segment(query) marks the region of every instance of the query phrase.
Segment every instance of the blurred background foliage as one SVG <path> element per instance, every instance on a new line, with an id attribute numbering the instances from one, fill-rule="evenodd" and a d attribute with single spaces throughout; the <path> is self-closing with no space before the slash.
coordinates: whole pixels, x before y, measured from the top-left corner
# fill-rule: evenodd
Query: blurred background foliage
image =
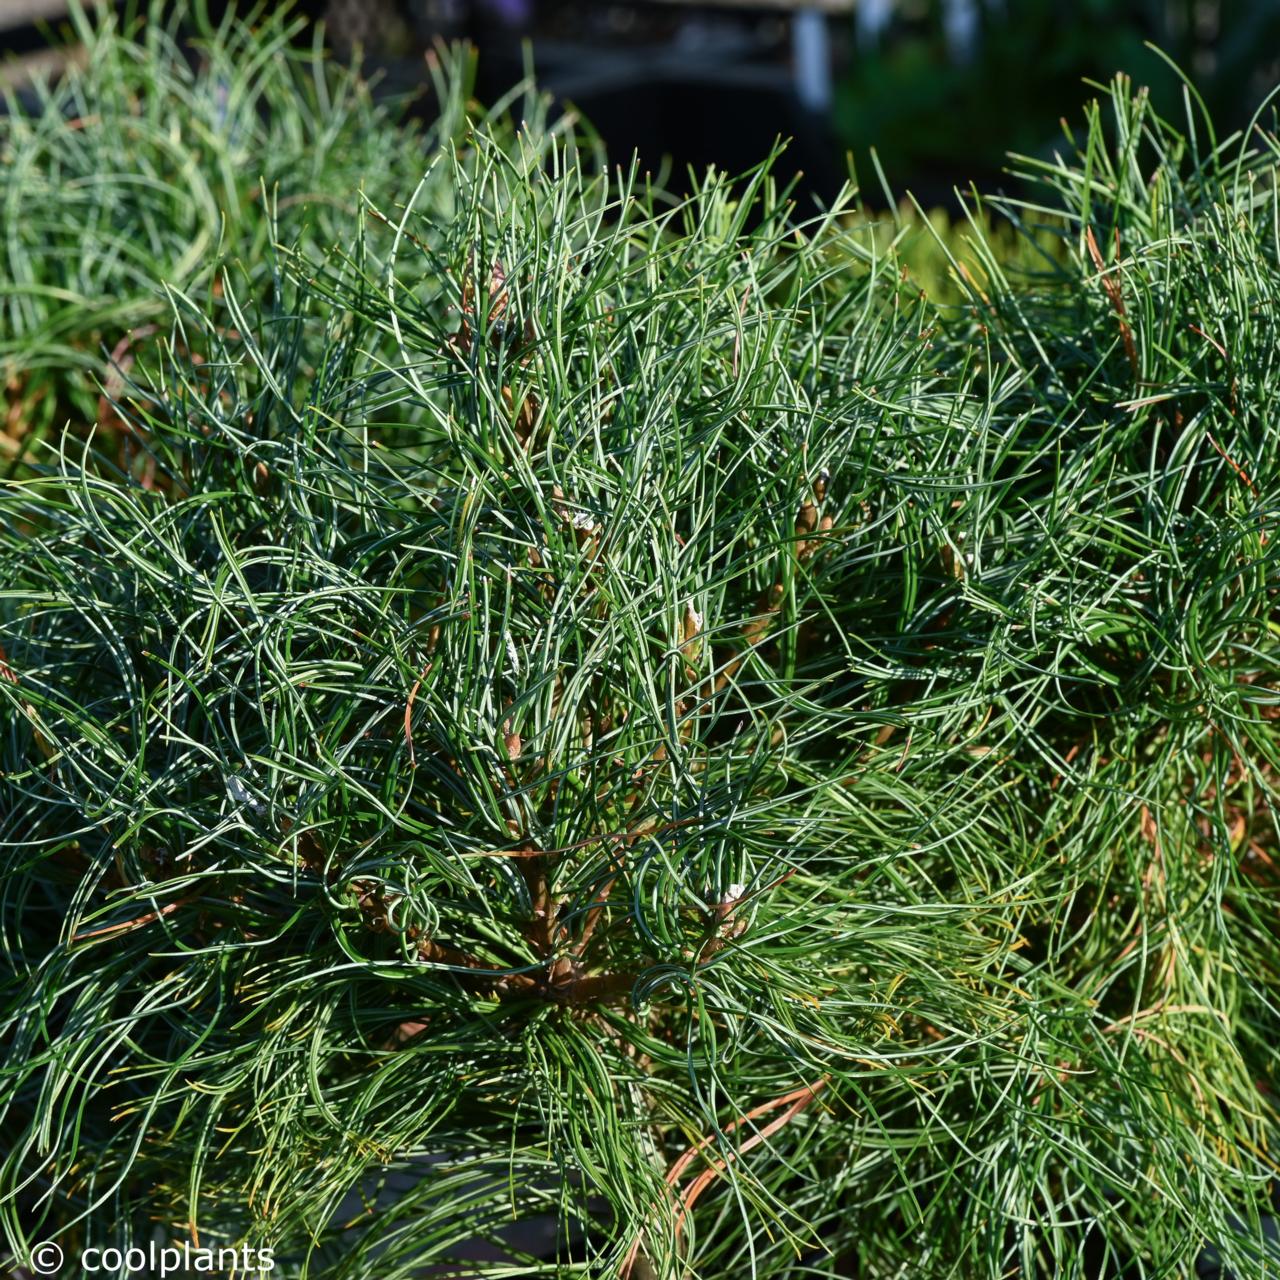
<path id="1" fill-rule="evenodd" d="M 1216 123 L 1229 130 L 1247 125 L 1258 102 L 1280 79 L 1280 4 L 1275 0 L 799 0 L 316 0 L 298 0 L 294 5 L 262 5 L 264 17 L 287 8 L 313 23 L 342 61 L 358 51 L 381 96 L 409 100 L 423 117 L 436 110 L 422 58 L 441 40 L 468 40 L 480 51 L 477 98 L 496 102 L 532 69 L 563 112 L 577 111 L 597 129 L 613 157 L 638 156 L 671 189 L 689 190 L 687 174 L 713 164 L 727 172 L 745 171 L 781 137 L 792 140 L 778 172 L 821 201 L 833 198 L 852 164 L 867 183 L 873 146 L 894 197 L 910 190 L 925 205 L 958 208 L 954 188 L 1016 186 L 1003 172 L 1009 151 L 1045 158 L 1067 145 L 1064 121 L 1079 119 L 1079 107 L 1121 69 L 1152 91 L 1154 107 L 1170 119 L 1185 119 L 1181 79 L 1148 45 L 1155 45 L 1190 78 Z M 47 30 L 70 0 L 0 0 L 0 52 L 45 57 Z M 203 7 L 216 17 L 227 8 L 225 0 L 208 0 Z M 146 10 L 128 0 L 102 8 Z"/>
<path id="2" fill-rule="evenodd" d="M 1078 119 L 1077 107 L 1096 92 L 1087 81 L 1104 82 L 1120 69 L 1151 89 L 1156 110 L 1173 119 L 1182 117 L 1181 80 L 1146 44 L 1154 43 L 1189 75 L 1217 123 L 1229 127 L 1245 126 L 1259 101 L 1280 78 L 1280 4 L 1267 0 L 981 0 L 959 5 L 950 0 L 918 0 L 886 9 L 882 28 L 864 36 L 837 82 L 833 107 L 834 132 L 859 158 L 875 146 L 890 179 L 942 199 L 952 182 L 963 185 L 999 172 L 1009 151 L 1042 156 L 1063 145 L 1065 121 Z"/>
<path id="3" fill-rule="evenodd" d="M 1246 125 L 1258 101 L 1280 78 L 1280 3 L 1270 0 L 819 0 L 310 0 L 338 49 L 364 47 L 414 81 L 416 52 L 438 36 L 470 38 L 481 50 L 481 95 L 493 101 L 532 62 L 543 86 L 595 122 L 614 156 L 636 151 L 655 169 L 669 158 L 674 175 L 712 163 L 732 171 L 748 168 L 780 136 L 792 138 L 792 163 L 805 188 L 830 199 L 853 160 L 861 172 L 874 146 L 895 191 L 912 190 L 926 205 L 952 201 L 953 187 L 999 180 L 1008 151 L 1046 157 L 1063 144 L 1063 120 L 1077 120 L 1080 105 L 1121 69 L 1152 90 L 1155 109 L 1182 120 L 1181 80 L 1147 45 L 1156 45 L 1191 78 L 1215 121 L 1229 129 Z"/>

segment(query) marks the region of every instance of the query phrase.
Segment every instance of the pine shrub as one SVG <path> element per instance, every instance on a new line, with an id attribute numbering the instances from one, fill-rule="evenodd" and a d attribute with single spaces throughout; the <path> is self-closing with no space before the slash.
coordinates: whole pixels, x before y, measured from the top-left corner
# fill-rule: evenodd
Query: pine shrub
<path id="1" fill-rule="evenodd" d="M 201 5 L 150 0 L 143 15 L 72 10 L 67 72 L 51 84 L 39 80 L 25 96 L 9 87 L 0 106 L 0 188 L 4 218 L 0 249 L 0 375 L 8 401 L 0 426 L 0 460 L 21 458 L 71 421 L 119 434 L 128 426 L 113 406 L 139 356 L 167 329 L 172 293 L 191 294 L 226 327 L 236 326 L 218 297 L 220 271 L 230 267 L 243 271 L 256 289 L 270 288 L 270 246 L 277 235 L 319 254 L 348 236 L 363 197 L 383 205 L 413 189 L 430 154 L 455 144 L 474 116 L 484 117 L 494 138 L 509 138 L 508 107 L 514 106 L 540 133 L 555 133 L 545 120 L 547 104 L 522 85 L 487 114 L 471 101 L 475 58 L 459 49 L 433 55 L 422 77 L 434 122 L 418 125 L 408 100 L 376 94 L 358 70 L 329 60 L 317 35 L 308 46 L 299 43 L 304 24 L 284 7 L 262 5 L 214 23 Z"/>
<path id="2" fill-rule="evenodd" d="M 713 171 L 677 200 L 536 121 L 519 130 L 473 118 L 414 182 L 333 218 L 331 243 L 271 220 L 253 259 L 168 300 L 169 318 L 112 401 L 146 465 L 66 430 L 0 489 L 0 833 L 4 975 L 0 1213 L 16 1257 L 44 1238 L 72 1250 L 164 1240 L 272 1249 L 278 1276 L 1063 1277 L 1261 1274 L 1272 1233 L 1280 940 L 1277 936 L 1277 297 L 1280 273 L 1279 146 L 1265 130 L 1219 141 L 1194 110 L 1175 128 L 1121 77 L 1058 158 L 1017 163 L 1039 194 L 995 206 L 1021 239 L 1017 271 L 992 252 L 981 207 L 946 304 L 923 294 L 851 191 L 816 217 L 802 214 L 764 165 L 735 180 Z"/>

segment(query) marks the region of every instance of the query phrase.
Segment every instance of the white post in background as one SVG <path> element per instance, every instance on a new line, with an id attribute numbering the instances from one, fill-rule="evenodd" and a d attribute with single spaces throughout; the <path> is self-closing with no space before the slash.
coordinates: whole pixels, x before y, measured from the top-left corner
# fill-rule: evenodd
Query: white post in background
<path id="1" fill-rule="evenodd" d="M 945 0 L 943 24 L 949 51 L 954 61 L 963 64 L 971 61 L 975 52 L 980 29 L 980 15 L 976 0 Z"/>
<path id="2" fill-rule="evenodd" d="M 832 99 L 831 49 L 826 17 L 818 8 L 804 8 L 797 9 L 792 19 L 793 70 L 796 94 L 802 106 L 814 112 L 824 112 L 829 109 Z"/>
<path id="3" fill-rule="evenodd" d="M 880 35 L 893 19 L 894 0 L 861 0 L 855 11 L 857 38 L 860 47 L 873 49 L 878 46 Z"/>

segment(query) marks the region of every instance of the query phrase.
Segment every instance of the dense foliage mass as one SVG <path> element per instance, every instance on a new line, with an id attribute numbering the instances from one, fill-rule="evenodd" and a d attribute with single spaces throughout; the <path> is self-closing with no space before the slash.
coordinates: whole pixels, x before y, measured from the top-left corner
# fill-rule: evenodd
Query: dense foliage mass
<path id="1" fill-rule="evenodd" d="M 0 494 L 0 850 L 4 857 L 0 1211 L 14 1253 L 53 1237 L 67 1249 L 164 1239 L 273 1248 L 276 1275 L 1067 1277 L 1260 1271 L 1278 1141 L 1277 670 L 1279 147 L 1265 131 L 1219 142 L 1192 111 L 1179 132 L 1122 79 L 1079 131 L 1077 152 L 1024 168 L 1043 196 L 1001 208 L 1042 270 L 1008 273 L 976 228 L 949 307 L 924 297 L 855 200 L 802 218 L 762 168 L 735 182 L 712 172 L 681 202 L 585 155 L 569 133 L 461 117 L 429 139 L 381 126 L 344 159 L 352 172 L 396 154 L 384 197 L 286 229 L 287 172 L 239 264 L 168 295 L 165 327 L 109 387 L 93 433 L 76 421 L 15 461 Z M 30 176 L 0 169 L 10 206 Z"/>
<path id="2" fill-rule="evenodd" d="M 303 27 L 279 6 L 259 5 L 244 23 L 230 15 L 217 26 L 187 6 L 152 0 L 148 21 L 121 26 L 109 12 L 94 22 L 76 5 L 66 72 L 51 85 L 38 81 L 24 92 L 6 86 L 0 106 L 0 368 L 7 402 L 0 420 L 0 461 L 22 455 L 68 422 L 117 421 L 110 402 L 131 366 L 166 327 L 173 310 L 166 290 L 201 297 L 206 309 L 218 307 L 217 273 L 232 258 L 257 285 L 268 279 L 273 234 L 317 254 L 348 235 L 363 197 L 383 205 L 402 198 L 422 176 L 424 155 L 454 141 L 478 113 L 469 99 L 474 59 L 460 51 L 429 61 L 420 98 L 429 103 L 433 123 L 424 129 L 408 114 L 409 103 L 375 96 L 356 70 L 330 64 L 319 42 L 297 46 Z M 541 101 L 519 85 L 510 96 L 537 132 L 554 135 Z M 495 133 L 505 133 L 506 102 L 486 120 Z"/>

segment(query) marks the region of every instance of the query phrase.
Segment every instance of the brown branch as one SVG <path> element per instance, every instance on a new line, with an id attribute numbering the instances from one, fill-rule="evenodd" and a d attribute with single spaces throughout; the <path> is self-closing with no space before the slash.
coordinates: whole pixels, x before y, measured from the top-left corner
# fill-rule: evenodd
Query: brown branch
<path id="1" fill-rule="evenodd" d="M 529 996 L 574 1006 L 616 999 L 630 991 L 638 975 L 627 971 L 585 975 L 575 957 L 565 954 L 552 961 L 559 933 L 558 911 L 547 884 L 545 864 L 523 870 L 535 900 L 535 926 L 527 938 L 551 965 L 541 974 L 496 969 L 484 960 L 424 935 L 416 925 L 403 931 L 421 961 L 448 968 L 460 982 L 474 990 L 492 993 L 503 1000 L 519 996 Z M 350 884 L 368 926 L 374 932 L 388 931 L 388 912 L 392 904 L 383 887 L 369 880 L 353 880 Z M 418 1032 L 402 1035 L 397 1031 L 396 1038 L 402 1042 Z"/>
<path id="2" fill-rule="evenodd" d="M 1206 438 L 1218 453 L 1234 470 L 1239 478 L 1254 495 L 1258 498 L 1258 493 L 1253 481 L 1240 465 L 1228 455 L 1210 432 L 1206 431 Z"/>
<path id="3" fill-rule="evenodd" d="M 611 872 L 600 890 L 588 913 L 578 940 L 573 949 L 573 956 L 580 959 L 585 952 L 604 912 L 612 888 L 621 874 L 625 860 L 620 850 L 610 864 Z"/>
<path id="4" fill-rule="evenodd" d="M 1107 274 L 1092 227 L 1087 227 L 1086 232 L 1086 244 L 1092 260 L 1100 275 L 1100 282 L 1118 318 L 1124 347 L 1133 372 L 1138 375 L 1139 362 L 1120 283 Z M 1117 270 L 1119 269 L 1120 243 L 1119 227 L 1115 231 Z"/>
<path id="5" fill-rule="evenodd" d="M 431 668 L 432 664 L 429 659 L 412 687 L 407 700 L 404 715 L 404 733 L 409 752 L 411 767 L 416 768 L 416 759 L 411 729 L 411 719 L 414 702 L 421 685 Z"/>
<path id="6" fill-rule="evenodd" d="M 84 941 L 94 937 L 119 934 L 144 926 L 170 914 L 199 897 L 204 890 L 197 890 L 162 907 L 142 914 L 128 921 L 104 926 L 74 934 L 72 938 L 73 942 Z"/>
<path id="7" fill-rule="evenodd" d="M 760 1105 L 724 1127 L 724 1137 L 751 1121 L 785 1106 L 787 1110 L 745 1141 L 734 1151 L 724 1157 L 713 1160 L 681 1196 L 674 1230 L 678 1247 L 684 1221 L 705 1189 L 736 1160 L 766 1140 L 812 1103 L 828 1084 L 830 1079 L 824 1076 L 812 1084 L 807 1084 Z M 673 1188 L 690 1164 L 715 1141 L 718 1135 L 712 1134 L 701 1139 L 682 1154 L 672 1165 L 665 1178 L 667 1188 Z M 640 1249 L 641 1237 L 638 1233 L 620 1270 L 621 1280 L 628 1280 Z"/>
<path id="8" fill-rule="evenodd" d="M 712 959 L 727 943 L 741 936 L 746 928 L 746 921 L 736 920 L 737 913 L 754 898 L 772 891 L 795 875 L 799 868 L 792 867 L 767 884 L 745 893 L 740 897 L 728 897 L 711 907 L 712 923 L 714 927 L 702 944 L 697 954 L 695 964 L 700 966 Z"/>

